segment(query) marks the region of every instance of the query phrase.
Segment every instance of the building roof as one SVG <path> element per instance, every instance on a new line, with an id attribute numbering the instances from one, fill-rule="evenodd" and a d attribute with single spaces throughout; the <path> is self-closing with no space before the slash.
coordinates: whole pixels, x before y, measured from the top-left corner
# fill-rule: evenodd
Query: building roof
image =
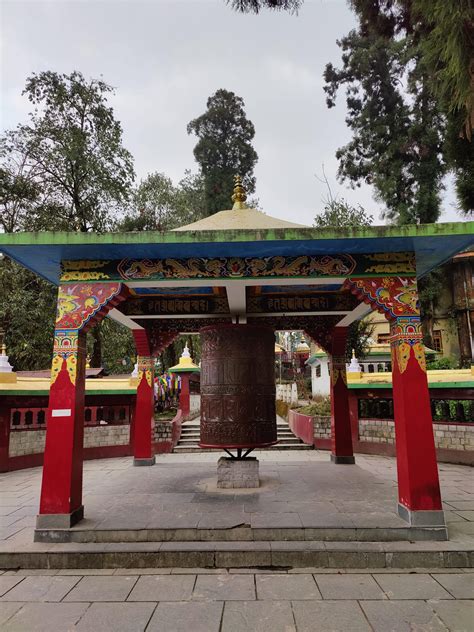
<path id="1" fill-rule="evenodd" d="M 236 230 L 251 230 L 270 229 L 293 228 L 309 228 L 306 226 L 273 217 L 253 208 L 244 208 L 240 209 L 224 210 L 203 219 L 178 228 L 172 232 L 193 231 Z"/>
<path id="2" fill-rule="evenodd" d="M 241 228 L 221 230 L 188 230 L 165 232 L 151 231 L 103 234 L 70 232 L 49 232 L 0 234 L 0 251 L 54 284 L 59 284 L 62 260 L 78 261 L 87 260 L 153 259 L 207 257 L 251 257 L 350 254 L 354 255 L 377 252 L 398 252 L 415 251 L 417 260 L 417 277 L 422 276 L 435 267 L 450 259 L 458 252 L 474 245 L 474 222 L 398 226 L 381 226 L 357 228 Z"/>
<path id="3" fill-rule="evenodd" d="M 474 388 L 474 369 L 431 370 L 427 370 L 427 375 L 429 388 Z M 353 373 L 347 372 L 348 388 L 353 389 L 370 389 L 375 388 L 384 389 L 390 389 L 392 386 L 392 372 L 368 373 Z"/>
<path id="4" fill-rule="evenodd" d="M 26 377 L 21 375 L 21 373 L 16 374 L 16 381 L 2 381 L 0 378 L 0 395 L 48 395 L 50 387 L 50 370 L 47 377 Z M 124 378 L 116 376 L 96 379 L 89 379 L 85 380 L 86 395 L 123 394 L 136 394 L 137 380 L 129 376 Z"/>

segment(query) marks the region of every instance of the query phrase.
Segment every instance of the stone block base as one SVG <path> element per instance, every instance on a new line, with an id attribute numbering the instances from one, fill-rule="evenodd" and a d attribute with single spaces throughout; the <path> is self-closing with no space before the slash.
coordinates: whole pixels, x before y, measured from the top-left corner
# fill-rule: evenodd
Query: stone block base
<path id="1" fill-rule="evenodd" d="M 80 507 L 71 513 L 67 514 L 38 514 L 36 518 L 36 529 L 66 529 L 70 528 L 83 519 L 84 515 L 84 507 L 82 504 Z"/>
<path id="2" fill-rule="evenodd" d="M 337 464 L 355 464 L 355 457 L 353 456 L 339 456 L 332 454 L 331 455 L 331 462 Z"/>
<path id="3" fill-rule="evenodd" d="M 410 526 L 419 527 L 444 527 L 446 526 L 444 514 L 444 510 L 435 510 L 415 511 L 411 510 L 400 503 L 398 505 L 398 512 L 399 516 L 410 524 Z"/>
<path id="4" fill-rule="evenodd" d="M 150 458 L 134 458 L 133 465 L 136 466 L 151 466 L 155 465 L 156 461 L 155 456 L 154 456 Z"/>
<path id="5" fill-rule="evenodd" d="M 259 488 L 259 462 L 255 457 L 251 457 L 243 459 L 232 459 L 228 457 L 221 457 L 218 462 L 217 471 L 217 488 Z"/>

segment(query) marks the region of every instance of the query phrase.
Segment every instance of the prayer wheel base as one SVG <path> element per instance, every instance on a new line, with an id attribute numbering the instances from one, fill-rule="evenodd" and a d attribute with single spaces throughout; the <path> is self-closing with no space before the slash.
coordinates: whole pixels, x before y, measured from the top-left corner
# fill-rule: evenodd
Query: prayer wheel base
<path id="1" fill-rule="evenodd" d="M 228 457 L 221 457 L 218 462 L 217 469 L 217 487 L 223 489 L 248 489 L 259 488 L 260 484 L 259 477 L 259 461 L 254 457 L 250 457 L 242 459 L 236 459 Z"/>

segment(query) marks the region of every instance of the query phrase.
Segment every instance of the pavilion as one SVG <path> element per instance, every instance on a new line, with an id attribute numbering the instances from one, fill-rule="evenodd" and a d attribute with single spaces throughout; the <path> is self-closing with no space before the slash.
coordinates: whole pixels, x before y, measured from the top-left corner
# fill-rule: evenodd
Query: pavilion
<path id="1" fill-rule="evenodd" d="M 365 228 L 321 229 L 299 226 L 246 207 L 244 191 L 237 178 L 233 208 L 170 232 L 112 233 L 102 235 L 78 233 L 20 233 L 0 235 L 0 251 L 59 287 L 40 509 L 36 528 L 67 528 L 83 518 L 82 490 L 85 360 L 85 333 L 107 315 L 131 329 L 136 344 L 139 376 L 135 413 L 134 464 L 152 466 L 153 359 L 181 333 L 196 332 L 214 323 L 263 324 L 275 330 L 302 330 L 330 355 L 332 411 L 332 463 L 341 464 L 354 463 L 349 413 L 345 358 L 348 325 L 376 309 L 390 321 L 400 515 L 412 526 L 444 526 L 421 330 L 417 280 L 442 263 L 474 244 L 473 222 Z"/>

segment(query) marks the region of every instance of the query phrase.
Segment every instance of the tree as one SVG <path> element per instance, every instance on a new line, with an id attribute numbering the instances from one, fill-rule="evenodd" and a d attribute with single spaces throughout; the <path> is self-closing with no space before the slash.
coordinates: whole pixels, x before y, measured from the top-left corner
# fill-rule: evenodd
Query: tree
<path id="1" fill-rule="evenodd" d="M 15 370 L 30 370 L 43 369 L 50 366 L 52 352 L 57 290 L 54 286 L 7 258 L 0 256 L 0 328 L 4 333 L 4 338 L 10 362 Z"/>
<path id="2" fill-rule="evenodd" d="M 304 0 L 226 0 L 227 3 L 232 6 L 232 8 L 243 13 L 251 12 L 259 14 L 260 10 L 265 8 L 273 10 L 284 10 L 296 13 L 302 4 Z"/>
<path id="3" fill-rule="evenodd" d="M 117 224 L 118 231 L 138 231 L 149 230 L 166 231 L 200 219 L 205 216 L 205 199 L 203 178 L 188 171 L 176 187 L 169 178 L 163 174 L 156 172 L 148 175 L 133 192 L 131 208 Z"/>
<path id="4" fill-rule="evenodd" d="M 328 63 L 325 74 L 329 108 L 334 105 L 336 93 L 343 84 L 347 87 L 348 124 L 353 132 L 353 141 L 336 152 L 340 162 L 339 176 L 356 186 L 363 181 L 374 185 L 378 199 L 387 206 L 387 216 L 390 221 L 404 223 L 435 221 L 439 215 L 439 198 L 444 172 L 448 169 L 454 173 L 459 210 L 468 216 L 474 212 L 474 145 L 472 138 L 474 123 L 474 23 L 471 0 L 349 0 L 359 22 L 359 28 L 351 32 L 339 42 L 343 52 L 343 68 L 338 70 Z M 298 0 L 228 0 L 235 10 L 258 13 L 262 8 L 296 11 L 303 3 Z"/>
<path id="5" fill-rule="evenodd" d="M 94 230 L 100 232 L 106 229 L 115 207 L 127 200 L 134 174 L 132 155 L 122 146 L 122 128 L 107 103 L 107 95 L 114 90 L 102 80 L 86 80 L 80 72 L 75 71 L 68 75 L 47 71 L 28 77 L 24 93 L 34 106 L 29 124 L 19 126 L 5 135 L 3 141 L 5 149 L 10 155 L 23 156 L 25 171 L 35 172 L 34 180 L 41 188 L 48 201 L 47 207 L 38 206 L 36 214 L 40 216 L 36 223 L 43 224 L 48 223 L 50 228 L 84 231 Z"/>
<path id="6" fill-rule="evenodd" d="M 244 110 L 244 100 L 231 92 L 221 88 L 207 100 L 207 112 L 189 123 L 187 127 L 188 134 L 194 134 L 199 138 L 194 150 L 194 155 L 203 176 L 206 202 L 206 214 L 210 215 L 230 207 L 235 175 L 241 175 L 248 193 L 255 193 L 255 179 L 253 172 L 258 156 L 251 143 L 256 133 L 252 122 L 248 120 Z"/>
<path id="7" fill-rule="evenodd" d="M 70 75 L 59 75 L 53 72 L 41 72 L 28 78 L 24 92 L 35 107 L 28 125 L 21 125 L 2 136 L 0 149 L 2 161 L 0 173 L 0 225 L 4 231 L 31 230 L 106 230 L 111 224 L 111 217 L 116 205 L 126 202 L 133 177 L 132 157 L 122 145 L 122 130 L 107 102 L 107 96 L 113 89 L 102 81 L 86 81 L 80 73 L 74 72 Z M 53 336 L 56 305 L 56 289 L 5 257 L 0 262 L 0 316 L 0 326 L 5 332 L 7 346 L 16 370 L 43 368 L 49 365 Z M 94 366 L 101 365 L 101 326 L 97 326 L 90 335 L 94 342 Z M 113 331 L 105 346 L 105 352 L 118 346 Z"/>
<path id="8" fill-rule="evenodd" d="M 339 178 L 350 182 L 351 186 L 359 186 L 363 182 L 373 185 L 377 199 L 385 205 L 384 215 L 392 222 L 401 224 L 435 222 L 440 215 L 440 193 L 446 168 L 442 153 L 444 133 L 444 119 L 429 89 L 428 75 L 419 58 L 419 51 L 412 38 L 406 37 L 401 39 L 388 37 L 382 29 L 366 28 L 363 22 L 357 31 L 352 31 L 338 43 L 343 51 L 343 67 L 339 70 L 329 63 L 324 74 L 328 108 L 334 106 L 337 92 L 345 84 L 348 113 L 346 121 L 353 134 L 352 140 L 345 146 L 337 150 L 336 156 L 339 160 Z"/>
<path id="9" fill-rule="evenodd" d="M 333 198 L 326 200 L 323 212 L 316 216 L 314 224 L 316 228 L 331 227 L 339 227 L 343 226 L 350 227 L 367 227 L 373 225 L 373 216 L 367 214 L 364 208 L 360 204 L 356 207 L 349 205 L 344 199 L 338 200 Z"/>

